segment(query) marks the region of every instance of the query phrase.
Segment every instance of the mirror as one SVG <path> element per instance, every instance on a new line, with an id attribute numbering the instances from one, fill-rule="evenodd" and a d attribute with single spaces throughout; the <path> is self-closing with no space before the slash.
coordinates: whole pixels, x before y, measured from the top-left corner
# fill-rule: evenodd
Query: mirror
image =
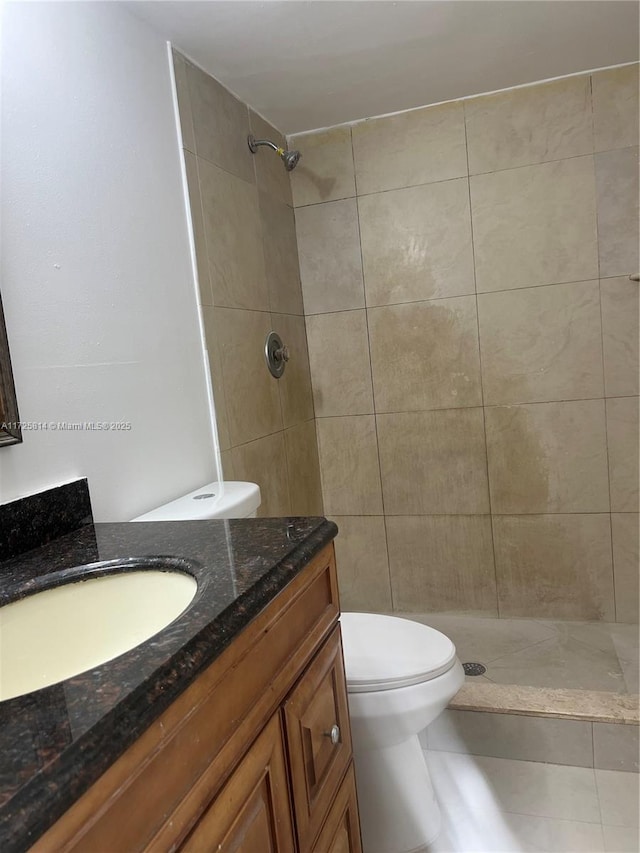
<path id="1" fill-rule="evenodd" d="M 15 389 L 12 370 L 1 296 L 0 299 L 0 447 L 21 442 L 22 440 Z"/>

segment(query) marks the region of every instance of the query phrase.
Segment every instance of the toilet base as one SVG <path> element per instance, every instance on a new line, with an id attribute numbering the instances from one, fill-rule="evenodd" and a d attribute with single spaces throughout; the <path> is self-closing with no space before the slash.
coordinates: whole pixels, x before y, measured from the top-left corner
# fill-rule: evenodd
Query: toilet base
<path id="1" fill-rule="evenodd" d="M 434 794 L 433 788 L 418 736 L 414 735 L 401 743 L 379 749 L 356 749 L 354 757 L 358 798 L 364 853 L 413 853 L 424 850 L 439 835 L 441 824 L 440 810 Z"/>

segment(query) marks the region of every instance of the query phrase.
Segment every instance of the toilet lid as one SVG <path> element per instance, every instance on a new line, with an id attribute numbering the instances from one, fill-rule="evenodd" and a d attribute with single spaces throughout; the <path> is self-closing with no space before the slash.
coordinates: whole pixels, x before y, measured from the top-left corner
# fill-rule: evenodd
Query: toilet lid
<path id="1" fill-rule="evenodd" d="M 347 685 L 349 692 L 365 692 L 399 688 L 428 681 L 449 670 L 455 664 L 456 650 L 451 640 L 439 631 L 408 619 L 367 613 L 343 613 L 341 617 L 342 635 Z"/>

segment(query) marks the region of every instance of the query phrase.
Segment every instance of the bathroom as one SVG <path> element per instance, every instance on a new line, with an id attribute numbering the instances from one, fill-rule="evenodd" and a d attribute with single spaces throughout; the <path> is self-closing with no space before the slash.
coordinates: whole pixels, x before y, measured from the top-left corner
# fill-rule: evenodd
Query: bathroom
<path id="1" fill-rule="evenodd" d="M 454 641 L 461 663 L 479 664 L 445 713 L 422 736 L 445 826 L 433 850 L 637 850 L 638 690 L 638 424 L 638 166 L 638 10 L 635 3 L 5 3 L 3 33 L 3 270 L 0 284 L 23 442 L 0 447 L 0 502 L 4 504 L 86 476 L 95 522 L 123 523 L 208 482 L 247 481 L 260 485 L 260 518 L 325 516 L 339 526 L 335 547 L 342 610 L 401 615 L 440 630 Z M 278 381 L 266 369 L 263 344 L 270 329 L 278 332 L 291 357 Z M 267 145 L 250 152 L 248 134 L 302 154 L 291 173 Z M 84 422 L 108 423 L 112 429 L 73 429 Z"/>

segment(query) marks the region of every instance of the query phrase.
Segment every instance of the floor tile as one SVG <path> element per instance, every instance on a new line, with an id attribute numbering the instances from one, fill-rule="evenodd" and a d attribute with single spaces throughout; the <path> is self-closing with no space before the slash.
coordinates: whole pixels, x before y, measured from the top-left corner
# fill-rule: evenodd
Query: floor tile
<path id="1" fill-rule="evenodd" d="M 612 826 L 637 827 L 639 816 L 639 774 L 620 771 L 595 770 L 598 793 L 603 824 Z"/>
<path id="2" fill-rule="evenodd" d="M 484 815 L 504 811 L 567 820 L 600 824 L 600 816 L 594 774 L 591 769 L 533 762 L 465 755 L 442 752 L 427 752 L 426 754 L 435 789 L 447 818 L 462 821 Z"/>
<path id="3" fill-rule="evenodd" d="M 604 825 L 603 828 L 605 848 L 606 853 L 636 853 L 640 848 L 640 834 L 637 827 L 621 827 Z"/>
<path id="4" fill-rule="evenodd" d="M 575 821 L 553 819 L 514 814 L 504 814 L 504 820 L 518 842 L 518 850 L 545 853 L 591 853 L 599 853 L 604 850 L 602 825 Z"/>
<path id="5" fill-rule="evenodd" d="M 475 823 L 470 827 L 455 827 L 445 826 L 439 839 L 429 849 L 429 853 L 467 853 L 474 850 L 483 853 L 600 853 L 604 850 L 602 828 L 599 824 L 593 824 L 505 813 L 493 816 L 482 824 Z"/>
<path id="6" fill-rule="evenodd" d="M 525 814 L 595 823 L 599 821 L 598 803 L 593 770 L 586 768 L 484 757 L 477 757 L 477 761 L 492 785 L 503 810 Z"/>

